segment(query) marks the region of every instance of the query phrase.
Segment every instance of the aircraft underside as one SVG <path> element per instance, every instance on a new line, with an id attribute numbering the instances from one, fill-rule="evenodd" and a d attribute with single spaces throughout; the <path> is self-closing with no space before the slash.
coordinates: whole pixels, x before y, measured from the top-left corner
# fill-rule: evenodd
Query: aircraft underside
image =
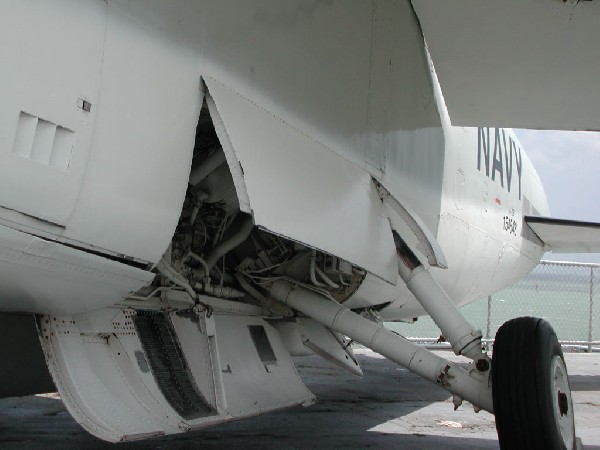
<path id="1" fill-rule="evenodd" d="M 473 361 L 468 368 L 453 364 L 385 329 L 379 315 L 392 303 L 382 296 L 386 289 L 369 288 L 372 296 L 365 301 L 364 283 L 368 276 L 375 287 L 386 284 L 356 264 L 256 226 L 251 215 L 241 211 L 241 199 L 223 142 L 225 134 L 214 125 L 214 102 L 209 94 L 199 115 L 188 185 L 177 227 L 166 252 L 152 270 L 153 281 L 108 307 L 74 314 L 39 313 L 35 317 L 43 352 L 55 385 L 72 416 L 89 432 L 107 441 L 120 442 L 189 431 L 224 422 L 297 405 L 309 406 L 315 399 L 296 373 L 292 356 L 316 353 L 355 375 L 363 375 L 349 345 L 356 340 L 452 392 L 457 406 L 465 399 L 480 408 L 493 412 L 495 408 L 489 378 L 492 365 L 489 356 L 482 352 L 481 333 L 464 320 L 446 291 L 431 274 L 432 267 L 444 268 L 449 264 L 432 232 L 375 180 L 371 181 L 383 205 L 396 213 L 392 234 L 400 287 L 389 286 L 387 293 L 397 289 L 405 304 L 416 304 L 434 318 L 457 354 L 465 355 Z M 54 308 L 72 308 L 70 304 L 55 304 Z"/>
<path id="2" fill-rule="evenodd" d="M 518 406 L 504 399 L 513 384 L 536 383 L 534 369 L 524 375 L 514 368 L 539 362 L 566 378 L 566 369 L 552 329 L 539 319 L 510 321 L 501 334 L 497 359 L 482 351 L 481 333 L 463 318 L 457 307 L 507 286 L 534 268 L 546 246 L 524 218 L 547 214 L 547 203 L 538 177 L 511 130 L 452 127 L 411 3 L 380 1 L 310 5 L 300 2 L 188 3 L 59 0 L 51 7 L 44 1 L 11 5 L 0 22 L 0 42 L 19 42 L 22 48 L 0 43 L 0 49 L 20 63 L 7 70 L 0 115 L 0 315 L 6 335 L 19 331 L 28 358 L 17 345 L 2 350 L 4 357 L 39 368 L 38 335 L 50 375 L 70 413 L 89 432 L 112 443 L 183 432 L 296 405 L 309 405 L 316 400 L 295 372 L 293 356 L 315 353 L 353 374 L 363 375 L 350 346 L 357 341 L 452 392 L 457 407 L 466 399 L 478 410 L 498 411 L 502 448 L 518 448 L 509 418 Z M 467 367 L 447 361 L 385 329 L 383 320 L 410 320 L 430 314 L 455 352 L 471 360 Z M 559 418 L 542 414 L 543 438 L 571 449 L 574 445 L 573 414 L 568 384 L 552 384 L 547 376 L 538 399 Z M 27 394 L 48 388 L 48 377 L 21 378 L 0 373 L 1 395 Z M 512 350 L 524 335 L 536 342 L 525 363 Z M 23 23 L 36 24 L 41 40 L 23 32 Z M 537 417 L 537 397 L 521 413 Z M 356 26 L 336 28 L 340 19 Z"/>

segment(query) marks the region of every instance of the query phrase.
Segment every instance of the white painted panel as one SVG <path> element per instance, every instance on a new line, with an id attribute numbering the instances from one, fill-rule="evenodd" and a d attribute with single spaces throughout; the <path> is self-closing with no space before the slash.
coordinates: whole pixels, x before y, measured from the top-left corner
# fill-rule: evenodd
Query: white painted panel
<path id="1" fill-rule="evenodd" d="M 228 413 L 235 417 L 254 415 L 262 411 L 274 410 L 314 401 L 314 396 L 304 385 L 298 375 L 283 341 L 277 331 L 260 318 L 226 315 L 215 315 L 215 323 L 217 335 L 217 344 Z M 267 337 L 277 360 L 272 363 L 263 363 L 251 338 L 248 326 L 264 326 Z"/>
<path id="2" fill-rule="evenodd" d="M 304 133 L 213 79 L 206 79 L 207 84 L 242 167 L 255 223 L 277 233 L 346 259 L 393 283 L 397 281 L 397 265 L 394 245 L 390 227 L 368 173 L 335 153 Z"/>
<path id="3" fill-rule="evenodd" d="M 69 238 L 154 263 L 161 257 L 170 242 L 181 211 L 188 180 L 197 122 L 202 100 L 198 62 L 194 56 L 172 43 L 161 34 L 145 28 L 109 6 L 105 48 L 103 58 L 102 86 L 97 113 L 96 129 L 92 145 L 89 166 L 76 207 L 65 234 Z"/>
<path id="4" fill-rule="evenodd" d="M 358 362 L 354 356 L 354 352 L 350 346 L 351 341 L 314 320 L 307 317 L 298 318 L 299 330 L 303 344 L 320 356 L 348 372 L 361 377 L 363 373 Z"/>
<path id="5" fill-rule="evenodd" d="M 1 311 L 68 314 L 99 309 L 117 302 L 129 294 L 150 283 L 154 274 L 94 255 L 0 226 L 0 283 Z"/>
<path id="6" fill-rule="evenodd" d="M 143 379 L 133 355 L 126 353 L 135 340 L 140 347 L 136 332 L 123 332 L 109 320 L 119 311 L 114 309 L 112 314 L 105 309 L 84 317 L 72 316 L 42 316 L 40 331 L 43 338 L 42 345 L 53 380 L 69 412 L 78 423 L 90 433 L 104 440 L 115 442 L 125 439 L 137 439 L 182 431 L 178 427 L 180 419 L 157 390 L 153 377 Z M 101 334 L 99 330 L 109 330 L 107 334 Z M 122 314 L 118 319 L 129 320 Z M 127 342 L 125 347 L 120 340 Z"/>
<path id="7" fill-rule="evenodd" d="M 75 205 L 85 168 L 92 136 L 100 86 L 102 60 L 106 23 L 107 3 L 91 1 L 59 0 L 52 2 L 40 0 L 3 2 L 0 18 L 0 58 L 2 62 L 2 81 L 0 85 L 0 192 L 0 205 L 65 227 Z M 85 98 L 93 105 L 89 113 L 77 107 L 78 98 Z M 5 210 L 0 210 L 0 216 L 5 217 Z"/>
<path id="8" fill-rule="evenodd" d="M 163 0 L 111 0 L 110 4 L 130 15 L 137 21 L 192 49 L 202 61 L 202 73 L 220 81 L 345 158 L 380 178 L 393 195 L 406 199 L 433 232 L 437 230 L 443 161 L 443 136 L 421 32 L 409 2 L 390 0 L 335 0 L 324 2 L 308 2 L 301 0 L 208 0 L 204 2 L 172 0 L 166 5 Z"/>
<path id="9" fill-rule="evenodd" d="M 113 442 L 154 437 L 188 431 L 247 416 L 255 415 L 287 407 L 312 403 L 315 397 L 304 385 L 296 372 L 293 362 L 276 330 L 260 318 L 243 316 L 214 315 L 218 331 L 217 347 L 207 348 L 208 342 L 202 331 L 191 322 L 184 330 L 176 329 L 178 339 L 183 338 L 184 344 L 182 350 L 197 384 L 206 383 L 206 378 L 223 376 L 225 391 L 229 400 L 226 410 L 214 415 L 185 420 L 171 407 L 160 390 L 146 358 L 142 365 L 135 353 L 141 351 L 143 346 L 133 323 L 133 310 L 106 309 L 83 315 L 42 316 L 40 323 L 42 345 L 52 377 L 67 408 L 76 421 L 92 434 L 104 440 Z M 260 359 L 249 333 L 248 325 L 264 326 L 270 344 L 277 359 L 266 366 Z M 198 362 L 218 347 L 218 355 L 210 355 L 223 364 L 223 373 L 218 366 L 198 371 Z"/>

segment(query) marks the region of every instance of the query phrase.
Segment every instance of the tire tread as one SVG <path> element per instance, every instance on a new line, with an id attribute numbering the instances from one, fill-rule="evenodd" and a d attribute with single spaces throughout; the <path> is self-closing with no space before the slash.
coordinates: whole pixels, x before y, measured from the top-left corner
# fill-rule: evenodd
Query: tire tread
<path id="1" fill-rule="evenodd" d="M 509 321 L 502 325 L 496 335 L 494 346 L 492 364 L 492 391 L 499 441 L 501 449 L 564 449 L 560 436 L 557 432 L 552 409 L 552 399 L 549 393 L 550 374 L 548 369 L 553 355 L 563 356 L 560 346 L 551 325 L 542 319 L 530 317 L 520 317 Z"/>

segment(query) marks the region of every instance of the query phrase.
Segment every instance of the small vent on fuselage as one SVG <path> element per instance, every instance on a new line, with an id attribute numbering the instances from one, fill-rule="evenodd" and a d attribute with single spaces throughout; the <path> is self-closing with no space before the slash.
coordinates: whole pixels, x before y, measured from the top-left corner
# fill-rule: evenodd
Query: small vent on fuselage
<path id="1" fill-rule="evenodd" d="M 75 132 L 51 122 L 24 112 L 20 112 L 13 149 L 13 153 L 36 162 L 60 169 L 65 170 L 69 167 L 74 142 Z"/>

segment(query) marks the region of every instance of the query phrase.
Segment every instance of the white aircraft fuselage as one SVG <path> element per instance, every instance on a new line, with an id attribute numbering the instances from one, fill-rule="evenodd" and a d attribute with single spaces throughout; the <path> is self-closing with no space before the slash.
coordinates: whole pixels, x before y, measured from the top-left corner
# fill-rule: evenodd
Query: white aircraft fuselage
<path id="1" fill-rule="evenodd" d="M 367 278 L 349 304 L 356 308 L 393 301 L 383 313 L 387 320 L 405 319 L 422 313 L 399 281 L 388 222 L 371 186 L 373 178 L 413 210 L 440 241 L 449 268 L 433 272 L 456 303 L 465 304 L 513 283 L 535 266 L 542 252 L 541 245 L 523 231 L 522 215 L 534 212 L 547 214 L 547 205 L 538 176 L 512 130 L 452 128 L 432 69 L 407 4 L 362 2 L 306 5 L 291 3 L 274 7 L 266 2 L 223 3 L 155 2 L 40 2 L 8 5 L 1 29 L 5 65 L 0 120 L 0 240 L 3 251 L 0 285 L 2 311 L 79 313 L 111 305 L 151 280 L 145 269 L 156 264 L 169 245 L 178 220 L 189 177 L 195 127 L 204 96 L 212 94 L 232 143 L 233 157 L 240 161 L 244 178 L 236 183 L 242 211 L 252 212 L 258 226 L 342 258 L 368 271 Z M 337 23 L 354 23 L 355 27 L 334 30 Z"/>
<path id="2" fill-rule="evenodd" d="M 514 133 L 510 129 L 453 127 L 410 1 L 288 1 L 34 0 L 5 3 L 0 21 L 0 99 L 0 319 L 8 323 L 15 313 L 34 314 L 37 328 L 27 348 L 35 348 L 38 335 L 51 376 L 72 416 L 95 436 L 114 442 L 177 433 L 315 400 L 295 371 L 291 357 L 313 351 L 355 374 L 362 373 L 345 336 L 368 346 L 454 393 L 456 405 L 465 400 L 492 412 L 491 360 L 481 349 L 481 335 L 455 309 L 514 283 L 537 265 L 546 247 L 523 218 L 549 214 L 541 181 Z M 425 313 L 432 316 L 456 352 L 474 361 L 466 370 L 384 329 L 381 321 L 409 321 Z M 23 383 L 0 371 L 1 396 Z M 3 358 L 11 361 L 24 353 L 16 347 Z M 573 420 L 565 411 L 569 399 L 560 401 L 561 417 Z M 33 387 L 20 387 L 19 394 L 35 392 Z"/>

